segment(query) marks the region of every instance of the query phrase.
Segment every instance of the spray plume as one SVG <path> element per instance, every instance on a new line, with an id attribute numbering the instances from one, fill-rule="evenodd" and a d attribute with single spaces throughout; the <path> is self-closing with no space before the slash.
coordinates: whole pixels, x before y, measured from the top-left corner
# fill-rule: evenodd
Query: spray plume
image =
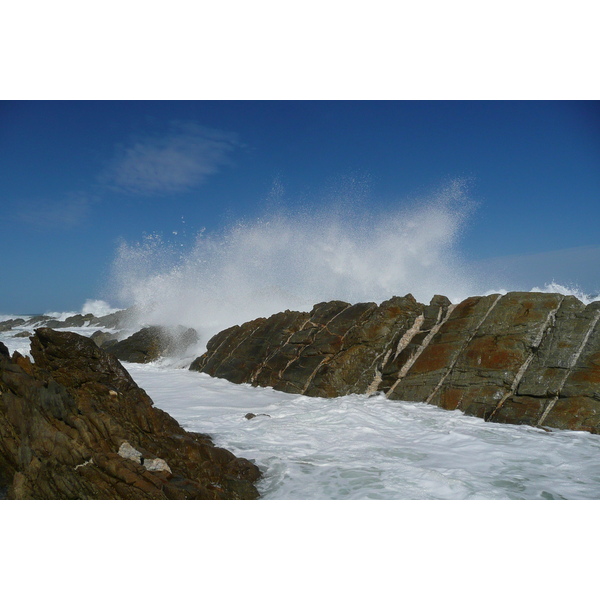
<path id="1" fill-rule="evenodd" d="M 411 293 L 420 301 L 427 302 L 435 294 L 445 294 L 452 300 L 461 299 L 475 292 L 467 269 L 456 249 L 459 234 L 465 225 L 473 204 L 468 198 L 464 181 L 455 181 L 429 197 L 386 212 L 373 212 L 354 202 L 310 213 L 280 210 L 255 221 L 238 223 L 219 233 L 198 235 L 192 247 L 182 252 L 180 245 L 166 241 L 159 235 L 149 235 L 140 243 L 122 243 L 112 266 L 120 304 L 139 306 L 146 322 L 165 325 L 180 324 L 193 327 L 208 336 L 229 326 L 287 309 L 306 310 L 318 302 L 336 299 L 350 302 L 371 301 L 380 302 L 393 296 Z"/>

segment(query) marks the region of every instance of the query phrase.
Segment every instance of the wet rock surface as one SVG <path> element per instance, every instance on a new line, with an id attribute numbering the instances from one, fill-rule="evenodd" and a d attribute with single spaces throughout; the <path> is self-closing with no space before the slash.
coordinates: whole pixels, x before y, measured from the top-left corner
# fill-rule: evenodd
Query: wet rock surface
<path id="1" fill-rule="evenodd" d="M 215 447 L 208 436 L 187 432 L 167 413 L 154 407 L 150 398 L 134 381 L 116 358 L 100 348 L 90 339 L 73 333 L 40 328 L 32 339 L 31 352 L 34 362 L 16 353 L 11 357 L 5 346 L 0 343 L 0 489 L 8 499 L 252 499 L 259 496 L 253 483 L 259 476 L 259 470 L 254 464 L 224 449 Z"/>
<path id="2" fill-rule="evenodd" d="M 392 400 L 423 402 L 498 422 L 600 433 L 600 301 L 585 305 L 573 296 L 530 292 L 514 292 L 469 298 L 454 306 L 444 296 L 435 296 L 429 305 L 419 303 L 410 295 L 394 298 L 381 304 L 329 302 L 316 305 L 311 312 L 285 312 L 230 328 L 216 335 L 207 345 L 206 353 L 194 361 L 190 368 L 237 383 L 244 383 L 313 396 L 334 397 L 348 394 L 383 393 Z"/>

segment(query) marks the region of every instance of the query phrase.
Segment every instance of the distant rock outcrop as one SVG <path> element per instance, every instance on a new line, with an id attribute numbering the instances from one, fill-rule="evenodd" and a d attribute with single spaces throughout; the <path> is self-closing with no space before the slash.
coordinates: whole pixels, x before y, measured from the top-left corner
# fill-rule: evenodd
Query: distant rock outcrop
<path id="1" fill-rule="evenodd" d="M 21 318 L 11 319 L 0 322 L 0 332 L 9 331 L 15 327 L 21 326 L 27 322 Z"/>
<path id="2" fill-rule="evenodd" d="M 167 413 L 154 407 L 150 398 L 133 380 L 115 357 L 102 350 L 91 339 L 72 333 L 40 328 L 32 339 L 31 353 L 35 362 L 16 353 L 11 358 L 6 347 L 0 343 L 0 495 L 12 499 L 253 499 L 259 495 L 253 483 L 259 476 L 259 469 L 250 462 L 214 445 L 206 435 L 187 432 Z"/>
<path id="3" fill-rule="evenodd" d="M 443 296 L 435 296 L 428 306 L 418 303 L 411 295 L 396 297 L 379 305 L 372 303 L 350 304 L 335 301 L 317 304 L 310 313 L 288 311 L 230 328 L 214 336 L 207 345 L 207 352 L 193 362 L 190 368 L 237 383 L 247 383 L 310 396 L 332 397 L 349 394 L 384 393 L 389 399 L 423 402 L 497 422 L 600 432 L 600 301 L 586 305 L 574 297 L 559 294 L 515 292 L 468 298 L 456 306 Z"/>
<path id="4" fill-rule="evenodd" d="M 99 344 L 109 352 L 122 361 L 140 363 L 146 363 L 154 361 L 163 356 L 181 354 L 190 346 L 198 342 L 199 338 L 197 332 L 191 328 L 180 327 L 170 328 L 153 326 L 144 328 L 124 340 L 115 342 L 111 340 Z M 94 340 L 98 343 L 98 339 Z"/>
<path id="5" fill-rule="evenodd" d="M 90 326 L 112 328 L 123 328 L 134 319 L 138 311 L 137 307 L 133 307 L 128 309 L 118 311 L 101 317 L 97 317 L 90 313 L 83 315 L 79 314 L 68 317 L 63 320 L 60 320 L 47 315 L 38 315 L 30 317 L 27 319 L 20 318 L 7 320 L 0 322 L 0 332 L 4 331 L 8 331 L 16 327 L 49 327 L 57 329 L 64 328 Z"/>
<path id="6" fill-rule="evenodd" d="M 101 317 L 97 317 L 90 313 L 85 315 L 77 314 L 59 321 L 47 315 L 34 316 L 26 320 L 21 318 L 0 322 L 0 332 L 5 332 L 26 327 L 61 329 L 70 328 L 100 328 L 112 330 L 108 331 L 97 330 L 90 336 L 98 346 L 108 351 L 122 361 L 140 363 L 148 363 L 165 356 L 182 355 L 185 350 L 199 341 L 199 337 L 195 329 L 178 326 L 174 327 L 158 326 L 147 326 L 130 335 L 132 329 L 141 320 L 140 309 L 136 306 Z M 31 335 L 28 331 L 20 331 L 12 337 L 27 337 Z"/>

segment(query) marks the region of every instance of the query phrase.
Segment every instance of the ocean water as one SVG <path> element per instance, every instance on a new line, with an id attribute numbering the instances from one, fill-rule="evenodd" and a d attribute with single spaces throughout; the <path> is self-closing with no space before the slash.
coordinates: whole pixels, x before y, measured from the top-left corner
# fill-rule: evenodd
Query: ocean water
<path id="1" fill-rule="evenodd" d="M 159 361 L 148 365 L 124 363 L 133 378 L 150 395 L 156 406 L 168 412 L 187 430 L 210 434 L 216 444 L 254 462 L 264 472 L 258 486 L 262 500 L 377 500 L 556 499 L 600 499 L 600 437 L 584 432 L 546 431 L 530 427 L 492 423 L 425 404 L 391 401 L 382 396 L 351 395 L 333 399 L 306 397 L 243 384 L 239 385 L 174 366 L 173 362 Z M 30 341 L 26 338 L 14 338 L 12 333 L 0 333 L 0 339 L 11 349 L 27 355 Z M 69 330 L 89 336 L 96 328 L 82 327 Z M 257 414 L 255 418 L 245 419 L 247 413 Z"/>

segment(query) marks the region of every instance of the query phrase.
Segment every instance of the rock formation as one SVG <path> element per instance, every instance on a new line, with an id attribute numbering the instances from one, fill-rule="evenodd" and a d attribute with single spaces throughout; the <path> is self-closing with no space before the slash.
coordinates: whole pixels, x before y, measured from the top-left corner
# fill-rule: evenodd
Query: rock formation
<path id="1" fill-rule="evenodd" d="M 34 362 L 16 353 L 11 358 L 5 346 L 0 343 L 0 495 L 12 499 L 250 499 L 259 496 L 253 483 L 259 476 L 259 469 L 250 462 L 212 444 L 208 436 L 187 432 L 168 414 L 154 407 L 150 398 L 133 380 L 117 359 L 100 348 L 91 339 L 72 333 L 40 328 L 32 339 L 31 352 Z"/>
<path id="2" fill-rule="evenodd" d="M 98 318 L 92 314 L 70 316 L 63 320 L 58 320 L 46 315 L 34 316 L 26 320 L 21 318 L 7 320 L 0 323 L 0 332 L 6 332 L 16 328 L 30 327 L 60 329 L 70 328 L 97 327 L 112 329 L 112 332 L 97 330 L 91 337 L 98 346 L 108 351 L 122 361 L 140 363 L 148 363 L 165 356 L 182 355 L 187 348 L 198 342 L 199 338 L 197 333 L 194 329 L 181 326 L 174 327 L 154 326 L 145 327 L 130 335 L 132 328 L 141 320 L 139 308 L 133 307 Z M 22 330 L 12 337 L 30 337 L 30 332 Z"/>
<path id="3" fill-rule="evenodd" d="M 342 395 L 383 393 L 392 400 L 423 402 L 497 422 L 600 432 L 600 301 L 586 305 L 574 297 L 559 294 L 515 292 L 468 298 L 456 306 L 443 296 L 435 296 L 427 307 L 410 296 L 396 297 L 379 305 L 372 303 L 351 304 L 335 301 L 318 304 L 309 312 L 288 311 L 229 328 L 213 337 L 207 345 L 207 352 L 193 362 L 190 368 L 237 383 L 244 383 L 312 396 L 333 397 Z"/>
<path id="4" fill-rule="evenodd" d="M 63 320 L 59 320 L 47 315 L 38 315 L 30 317 L 27 319 L 20 318 L 7 320 L 0 322 L 0 332 L 4 331 L 8 331 L 16 327 L 40 327 L 63 328 L 88 326 L 112 328 L 125 328 L 131 323 L 135 322 L 136 318 L 140 310 L 136 307 L 131 308 L 115 312 L 101 317 L 97 317 L 90 313 L 83 315 L 79 314 L 68 317 Z"/>
<path id="5" fill-rule="evenodd" d="M 163 356 L 175 355 L 180 354 L 193 344 L 197 343 L 199 339 L 195 329 L 182 327 L 169 328 L 153 326 L 144 328 L 124 340 L 115 342 L 110 339 L 103 343 L 98 342 L 99 335 L 94 339 L 99 345 L 120 360 L 129 362 L 142 363 L 152 362 Z"/>
<path id="6" fill-rule="evenodd" d="M 0 332 L 9 331 L 13 328 L 20 326 L 26 323 L 25 319 L 19 318 L 15 319 L 11 319 L 4 321 L 0 322 Z"/>

